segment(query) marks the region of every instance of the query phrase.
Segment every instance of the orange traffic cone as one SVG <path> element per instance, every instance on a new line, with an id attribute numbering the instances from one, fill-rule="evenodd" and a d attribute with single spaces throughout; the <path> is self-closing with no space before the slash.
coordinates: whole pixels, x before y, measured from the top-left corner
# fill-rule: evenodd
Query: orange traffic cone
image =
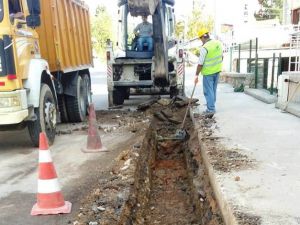
<path id="1" fill-rule="evenodd" d="M 82 149 L 83 152 L 87 153 L 106 152 L 108 151 L 107 148 L 102 145 L 102 143 L 98 130 L 96 116 L 94 105 L 92 102 L 89 107 L 89 126 L 88 130 L 87 147 Z"/>
<path id="2" fill-rule="evenodd" d="M 32 216 L 39 215 L 44 215 L 66 213 L 70 213 L 72 205 L 70 202 L 65 201 L 60 188 L 58 181 L 57 176 L 52 160 L 47 140 L 45 133 L 40 133 L 39 148 L 39 173 L 38 184 L 37 203 L 33 207 L 31 213 Z"/>

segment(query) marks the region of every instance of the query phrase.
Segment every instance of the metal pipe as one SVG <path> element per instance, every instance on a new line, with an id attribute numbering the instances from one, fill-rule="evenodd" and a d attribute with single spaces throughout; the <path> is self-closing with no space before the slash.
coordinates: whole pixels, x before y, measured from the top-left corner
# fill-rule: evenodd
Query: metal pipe
<path id="1" fill-rule="evenodd" d="M 250 45 L 249 58 L 248 73 L 252 72 L 251 71 L 251 67 L 252 53 L 252 38 L 250 41 Z"/>
<path id="2" fill-rule="evenodd" d="M 232 72 L 232 65 L 233 51 L 233 46 L 231 46 L 230 49 L 230 72 Z"/>
<path id="3" fill-rule="evenodd" d="M 272 69 L 272 73 L 271 84 L 270 94 L 273 95 L 274 89 L 274 80 L 275 66 L 275 53 L 273 53 Z"/>
<path id="4" fill-rule="evenodd" d="M 300 38 L 298 32 L 296 35 L 296 66 L 295 71 L 299 71 L 300 67 L 299 69 L 299 64 L 300 62 L 298 48 L 299 50 L 300 44 L 299 40 Z"/>
<path id="5" fill-rule="evenodd" d="M 238 55 L 238 63 L 237 67 L 238 65 L 237 72 L 240 73 L 240 66 L 241 52 L 241 44 L 239 44 Z"/>
<path id="6" fill-rule="evenodd" d="M 255 54 L 255 58 L 256 56 L 255 61 L 255 88 L 259 87 L 258 86 L 258 38 L 256 38 Z"/>
<path id="7" fill-rule="evenodd" d="M 290 47 L 289 62 L 288 70 L 290 73 L 291 69 L 291 62 L 292 64 L 291 59 L 291 54 L 292 56 L 291 51 L 293 50 L 291 50 L 293 47 L 293 36 L 291 35 L 290 43 Z"/>
<path id="8" fill-rule="evenodd" d="M 278 79 L 281 73 L 282 67 L 282 55 L 283 54 L 279 53 L 278 63 L 277 76 L 277 89 L 278 87 Z"/>
<path id="9" fill-rule="evenodd" d="M 258 84 L 258 54 L 256 54 L 255 63 L 255 87 L 257 90 Z"/>
<path id="10" fill-rule="evenodd" d="M 258 53 L 258 38 L 256 38 L 256 42 L 255 51 L 257 55 Z"/>

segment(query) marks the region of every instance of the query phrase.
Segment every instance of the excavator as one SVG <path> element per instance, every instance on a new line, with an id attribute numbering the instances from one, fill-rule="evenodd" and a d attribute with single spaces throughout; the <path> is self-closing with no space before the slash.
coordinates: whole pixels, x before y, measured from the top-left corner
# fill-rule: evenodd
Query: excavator
<path id="1" fill-rule="evenodd" d="M 118 23 L 118 41 L 115 47 L 109 39 L 107 43 L 107 70 L 108 100 L 109 106 L 122 105 L 125 99 L 129 99 L 130 95 L 146 95 L 168 94 L 172 97 L 178 94 L 184 94 L 184 78 L 185 74 L 183 45 L 174 38 L 175 24 L 175 19 L 174 8 L 175 0 L 118 0 L 118 8 L 119 6 L 118 14 L 119 18 Z M 136 38 L 133 34 L 133 28 L 135 27 L 140 16 L 148 16 L 153 27 L 153 49 L 141 50 L 138 51 L 134 46 L 136 46 Z"/>

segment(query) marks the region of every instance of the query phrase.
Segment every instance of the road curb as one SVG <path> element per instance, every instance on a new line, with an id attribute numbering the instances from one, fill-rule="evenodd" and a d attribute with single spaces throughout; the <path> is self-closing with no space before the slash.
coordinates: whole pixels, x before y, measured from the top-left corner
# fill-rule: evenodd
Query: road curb
<path id="1" fill-rule="evenodd" d="M 196 118 L 195 119 L 194 114 L 195 114 L 193 110 L 190 110 L 190 116 L 192 120 L 192 121 L 196 131 L 197 129 L 197 134 L 200 147 L 200 153 L 204 164 L 208 174 L 210 183 L 215 195 L 216 200 L 220 209 L 222 216 L 226 225 L 238 225 L 237 219 L 236 218 L 234 214 L 234 211 L 229 203 L 224 196 L 222 192 L 220 184 L 218 182 L 216 174 L 214 169 L 210 161 L 208 154 L 207 155 L 208 150 L 205 145 L 201 141 L 203 137 L 198 129 Z"/>

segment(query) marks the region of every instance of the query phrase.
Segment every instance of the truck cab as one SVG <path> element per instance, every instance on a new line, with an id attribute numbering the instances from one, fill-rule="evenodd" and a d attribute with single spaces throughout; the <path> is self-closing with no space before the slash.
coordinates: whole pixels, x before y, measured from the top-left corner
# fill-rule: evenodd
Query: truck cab
<path id="1" fill-rule="evenodd" d="M 31 67 L 34 60 L 40 60 L 41 56 L 40 56 L 38 35 L 34 28 L 39 25 L 39 5 L 27 4 L 21 5 L 22 1 L 0 0 L 0 54 L 1 60 L 0 83 L 0 129 L 12 128 L 16 126 L 21 126 L 23 121 L 28 119 L 35 118 L 34 111 L 34 105 L 32 99 L 27 98 L 31 90 L 27 88 L 26 81 L 30 75 L 27 70 Z M 42 61 L 39 65 L 42 67 L 42 71 L 47 73 L 47 63 Z M 49 103 L 49 108 L 55 108 L 55 101 Z M 50 117 L 54 117 L 57 115 L 49 115 L 49 121 L 53 121 Z M 46 80 L 51 84 L 52 84 L 50 77 Z"/>
<path id="2" fill-rule="evenodd" d="M 114 51 L 112 44 L 109 42 L 107 48 L 107 64 L 109 103 L 110 106 L 123 104 L 125 99 L 128 99 L 130 95 L 157 94 L 169 94 L 173 96 L 179 93 L 183 93 L 184 71 L 183 50 L 174 35 L 175 25 L 174 4 L 174 0 L 146 1 L 128 0 L 120 0 L 118 4 L 119 8 L 118 13 L 118 41 Z M 148 43 L 142 43 L 142 46 L 137 46 L 139 37 L 134 35 L 134 31 L 138 24 L 142 23 L 142 16 L 147 16 L 149 22 L 152 26 L 153 35 L 151 37 L 153 44 L 153 48 L 149 49 Z"/>
<path id="3" fill-rule="evenodd" d="M 89 69 L 92 65 L 92 55 L 88 9 L 82 1 L 64 0 L 59 1 L 39 0 L 0 0 L 0 130 L 10 130 L 21 129 L 27 126 L 33 145 L 39 146 L 39 133 L 44 131 L 50 144 L 54 143 L 57 122 L 80 122 L 86 119 L 88 105 L 91 101 L 91 85 Z"/>

